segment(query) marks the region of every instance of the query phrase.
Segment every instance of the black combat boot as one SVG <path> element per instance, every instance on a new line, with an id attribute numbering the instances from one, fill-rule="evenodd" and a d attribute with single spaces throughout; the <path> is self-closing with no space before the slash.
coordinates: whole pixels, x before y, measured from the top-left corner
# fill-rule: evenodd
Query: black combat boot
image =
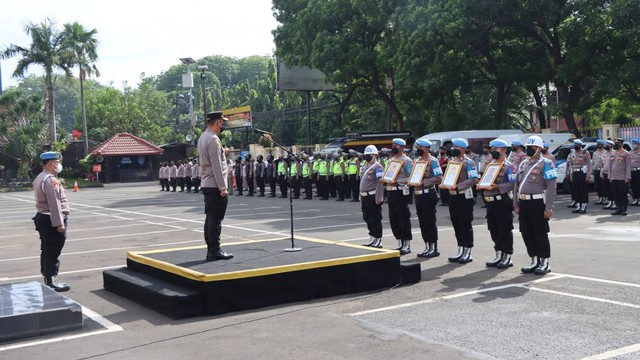
<path id="1" fill-rule="evenodd" d="M 524 273 L 534 273 L 539 264 L 538 258 L 537 256 L 533 256 L 532 258 L 531 256 L 531 264 L 528 266 L 521 268 L 521 272 Z"/>
<path id="2" fill-rule="evenodd" d="M 465 264 L 473 261 L 472 257 L 471 256 L 471 252 L 472 248 L 468 247 L 465 247 L 462 255 L 458 261 L 458 263 L 463 264 Z"/>
<path id="3" fill-rule="evenodd" d="M 512 260 L 511 259 L 512 255 L 510 254 L 503 253 L 503 255 L 501 261 L 495 266 L 499 269 L 506 269 L 513 266 Z"/>
<path id="4" fill-rule="evenodd" d="M 540 262 L 538 266 L 534 271 L 536 275 L 544 275 L 550 272 L 551 271 L 549 263 L 548 258 L 540 258 Z"/>
<path id="5" fill-rule="evenodd" d="M 459 260 L 462 256 L 465 248 L 461 246 L 458 247 L 458 252 L 455 256 L 451 257 L 448 258 L 448 261 L 451 262 L 458 262 Z"/>
<path id="6" fill-rule="evenodd" d="M 44 284 L 53 289 L 57 292 L 65 292 L 70 290 L 70 286 L 65 283 L 62 283 L 58 282 L 55 276 L 44 276 Z"/>
<path id="7" fill-rule="evenodd" d="M 496 250 L 495 253 L 496 253 L 496 257 L 492 260 L 485 263 L 486 267 L 496 267 L 501 261 L 503 257 L 503 252 L 499 250 Z"/>

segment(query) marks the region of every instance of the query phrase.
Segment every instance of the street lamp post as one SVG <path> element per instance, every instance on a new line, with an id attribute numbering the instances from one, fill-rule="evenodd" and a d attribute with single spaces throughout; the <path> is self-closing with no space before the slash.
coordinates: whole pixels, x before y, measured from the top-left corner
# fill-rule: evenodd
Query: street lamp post
<path id="1" fill-rule="evenodd" d="M 203 117 L 206 118 L 207 111 L 206 90 L 205 83 L 206 75 L 205 71 L 208 69 L 208 65 L 199 65 L 198 68 L 201 72 L 200 76 L 201 80 L 202 93 L 203 107 Z"/>
<path id="2" fill-rule="evenodd" d="M 191 129 L 192 131 L 196 123 L 196 118 L 193 113 L 193 97 L 192 93 L 193 85 L 193 77 L 191 71 L 190 65 L 195 63 L 195 59 L 189 57 L 187 58 L 180 58 L 181 62 L 186 65 L 187 69 L 187 73 L 183 75 L 183 88 L 189 88 L 189 116 Z M 187 141 L 193 141 L 193 134 L 187 134 Z"/>

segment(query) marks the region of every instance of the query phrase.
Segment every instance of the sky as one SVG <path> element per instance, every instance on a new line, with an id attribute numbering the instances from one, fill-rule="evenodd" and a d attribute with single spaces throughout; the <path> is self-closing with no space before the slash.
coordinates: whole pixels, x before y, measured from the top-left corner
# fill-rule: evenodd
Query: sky
<path id="1" fill-rule="evenodd" d="M 140 81 L 141 72 L 148 76 L 158 75 L 173 65 L 180 64 L 179 58 L 190 57 L 196 60 L 205 56 L 220 55 L 240 58 L 255 55 L 272 55 L 275 49 L 271 32 L 278 26 L 271 9 L 272 5 L 270 0 L 190 0 L 154 2 L 130 0 L 91 1 L 65 0 L 26 0 L 22 1 L 3 1 L 0 13 L 0 51 L 12 44 L 29 47 L 32 39 L 23 30 L 28 23 L 38 24 L 48 18 L 52 20 L 58 29 L 62 30 L 65 23 L 79 22 L 86 30 L 96 29 L 99 43 L 97 67 L 102 76 L 93 80 L 122 89 L 125 82 L 134 89 Z M 11 77 L 19 57 L 0 61 L 3 89 L 17 85 L 18 79 Z M 28 74 L 42 75 L 42 66 L 29 67 Z"/>

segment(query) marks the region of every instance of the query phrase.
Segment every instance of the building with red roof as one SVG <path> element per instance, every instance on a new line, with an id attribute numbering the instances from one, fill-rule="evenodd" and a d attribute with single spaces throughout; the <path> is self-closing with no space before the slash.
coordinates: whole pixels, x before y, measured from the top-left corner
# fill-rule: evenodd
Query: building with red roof
<path id="1" fill-rule="evenodd" d="M 126 182 L 151 181 L 155 179 L 157 175 L 153 165 L 155 156 L 163 154 L 163 149 L 145 140 L 128 133 L 119 133 L 92 149 L 90 154 L 95 156 L 96 162 L 101 165 L 101 172 L 98 177 L 100 181 L 107 183 L 116 182 Z"/>

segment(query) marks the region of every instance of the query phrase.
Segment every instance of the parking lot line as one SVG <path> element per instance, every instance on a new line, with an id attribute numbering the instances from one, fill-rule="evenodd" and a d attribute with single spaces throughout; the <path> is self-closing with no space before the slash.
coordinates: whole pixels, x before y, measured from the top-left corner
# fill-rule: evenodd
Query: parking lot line
<path id="1" fill-rule="evenodd" d="M 520 287 L 541 292 L 570 297 L 586 300 L 599 302 L 628 307 L 640 309 L 640 305 L 636 304 L 622 302 L 606 299 L 596 297 L 574 294 L 565 292 L 561 292 L 553 290 L 538 288 L 532 286 L 524 285 L 517 285 L 515 286 Z"/>
<path id="2" fill-rule="evenodd" d="M 640 351 L 640 343 L 632 345 L 612 350 L 599 354 L 583 358 L 580 360 L 604 360 L 609 359 L 628 354 Z"/>
<path id="3" fill-rule="evenodd" d="M 80 334 L 61 336 L 48 339 L 31 341 L 5 346 L 0 346 L 0 352 L 21 348 L 27 347 L 47 344 L 92 336 L 125 330 L 120 326 L 110 321 L 87 307 L 81 305 L 83 314 L 85 316 L 104 327 L 104 330 L 98 330 Z"/>

